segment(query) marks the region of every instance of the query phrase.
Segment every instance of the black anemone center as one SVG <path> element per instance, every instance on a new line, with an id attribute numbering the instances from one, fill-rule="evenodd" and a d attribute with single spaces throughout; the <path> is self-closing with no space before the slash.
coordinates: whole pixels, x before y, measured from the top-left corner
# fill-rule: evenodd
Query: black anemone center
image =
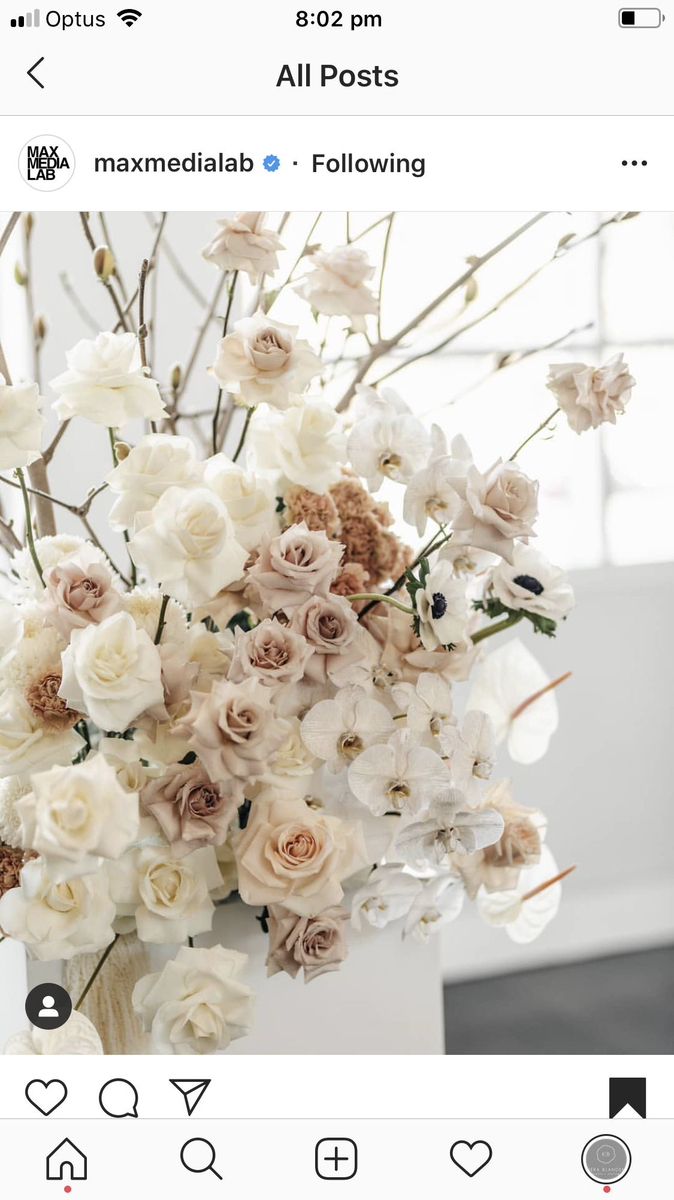
<path id="1" fill-rule="evenodd" d="M 519 586 L 524 588 L 537 596 L 543 593 L 544 588 L 540 581 L 534 577 L 527 575 L 521 575 L 514 578 L 513 582 Z"/>
<path id="2" fill-rule="evenodd" d="M 431 609 L 431 615 L 434 620 L 438 620 L 446 613 L 447 607 L 447 601 L 444 595 L 438 592 L 433 594 L 433 601 Z"/>

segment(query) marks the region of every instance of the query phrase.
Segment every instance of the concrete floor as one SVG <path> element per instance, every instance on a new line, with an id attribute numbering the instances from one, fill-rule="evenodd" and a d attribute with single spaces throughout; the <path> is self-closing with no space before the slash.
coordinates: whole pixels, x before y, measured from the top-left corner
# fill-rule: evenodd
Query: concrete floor
<path id="1" fill-rule="evenodd" d="M 627 955 L 565 965 L 445 986 L 444 996 L 447 1054 L 669 1054 L 674 1053 L 674 947 L 665 947 Z"/>

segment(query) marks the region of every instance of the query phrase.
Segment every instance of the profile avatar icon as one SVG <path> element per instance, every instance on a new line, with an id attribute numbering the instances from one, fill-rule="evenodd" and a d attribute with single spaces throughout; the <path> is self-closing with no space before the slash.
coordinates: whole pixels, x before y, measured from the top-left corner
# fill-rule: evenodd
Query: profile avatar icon
<path id="1" fill-rule="evenodd" d="M 28 994 L 25 1004 L 25 1009 L 28 1019 L 32 1025 L 42 1030 L 54 1030 L 60 1028 L 67 1022 L 71 1015 L 73 1006 L 71 998 L 67 991 L 58 984 L 47 982 L 33 988 Z"/>
<path id="2" fill-rule="evenodd" d="M 40 1010 L 38 1016 L 41 1018 L 53 1020 L 58 1020 L 59 1016 L 59 1013 L 55 1006 L 56 1002 L 54 998 L 50 995 L 45 995 L 42 999 L 43 1006 Z"/>

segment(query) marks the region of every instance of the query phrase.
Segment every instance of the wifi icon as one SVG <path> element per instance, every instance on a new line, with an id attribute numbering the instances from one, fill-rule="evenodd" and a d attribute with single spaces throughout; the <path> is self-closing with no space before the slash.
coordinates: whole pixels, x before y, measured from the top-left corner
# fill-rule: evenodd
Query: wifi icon
<path id="1" fill-rule="evenodd" d="M 129 27 L 133 26 L 138 21 L 142 15 L 141 11 L 131 8 L 127 8 L 120 10 L 116 15 Z"/>

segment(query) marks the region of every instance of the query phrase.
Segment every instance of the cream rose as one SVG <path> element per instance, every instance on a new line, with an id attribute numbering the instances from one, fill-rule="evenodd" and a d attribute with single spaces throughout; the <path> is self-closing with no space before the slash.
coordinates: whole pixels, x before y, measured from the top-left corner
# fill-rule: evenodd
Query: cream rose
<path id="1" fill-rule="evenodd" d="M 130 855 L 114 867 L 112 896 L 126 906 L 135 904 L 134 914 L 139 940 L 155 944 L 179 943 L 211 929 L 214 909 L 209 893 L 222 885 L 214 849 L 209 846 L 179 857 L 169 848 L 148 847 Z"/>
<path id="2" fill-rule="evenodd" d="M 16 807 L 20 817 L 23 845 L 36 851 L 42 856 L 47 874 L 52 880 L 59 882 L 97 871 L 103 859 L 116 859 L 126 850 L 137 836 L 139 827 L 138 796 L 122 788 L 113 769 L 101 754 L 93 754 L 80 764 L 63 767 L 54 765 L 51 770 L 31 775 L 32 792 L 18 801 Z"/>
<path id="3" fill-rule="evenodd" d="M 369 261 L 366 252 L 354 245 L 338 246 L 330 251 L 318 249 L 307 260 L 312 269 L 295 289 L 316 311 L 328 315 L 343 315 L 352 318 L 353 327 L 359 331 L 365 328 L 364 316 L 378 312 L 378 300 L 367 285 L 374 278 L 375 268 Z"/>
<path id="4" fill-rule="evenodd" d="M 74 631 L 69 646 L 63 655 L 63 682 L 59 693 L 75 711 L 86 711 L 102 730 L 122 733 L 146 710 L 162 703 L 164 694 L 161 676 L 161 660 L 158 649 L 147 634 L 137 628 L 131 616 L 123 612 L 106 619 L 101 624 Z"/>
<path id="5" fill-rule="evenodd" d="M 269 910 L 269 950 L 267 960 L 267 975 L 271 976 L 283 971 L 295 979 L 299 971 L 303 969 L 305 984 L 323 974 L 338 970 L 348 955 L 345 927 L 349 920 L 350 913 L 342 907 L 334 906 L 313 917 L 302 917 L 290 912 L 283 905 L 272 905 Z"/>
<path id="6" fill-rule="evenodd" d="M 134 333 L 101 333 L 93 340 L 82 339 L 66 356 L 68 370 L 51 381 L 51 387 L 59 397 L 54 406 L 59 419 L 66 420 L 79 416 L 109 427 L 123 426 L 135 418 L 158 420 L 166 415 L 158 384 L 144 373 L 139 363 L 137 338 Z"/>
<path id="7" fill-rule="evenodd" d="M 342 478 L 341 465 L 347 461 L 346 440 L 339 415 L 332 406 L 322 401 L 312 399 L 283 413 L 264 411 L 256 414 L 251 424 L 250 439 L 257 464 L 260 468 L 279 472 L 292 483 L 322 495 Z"/>
<path id="8" fill-rule="evenodd" d="M 307 342 L 297 338 L 297 328 L 274 322 L 261 312 L 235 323 L 234 330 L 220 342 L 213 372 L 217 379 L 224 387 L 238 392 L 244 405 L 254 407 L 263 402 L 279 409 L 286 409 L 293 401 L 292 397 L 301 395 L 321 368 L 321 364 Z"/>
<path id="9" fill-rule="evenodd" d="M 248 824 L 235 845 L 240 894 L 245 904 L 255 905 L 280 903 L 299 916 L 313 916 L 340 902 L 343 896 L 342 881 L 367 864 L 367 857 L 360 823 L 348 822 L 308 807 L 302 800 L 254 800 Z"/>
<path id="10" fill-rule="evenodd" d="M 553 364 L 549 367 L 548 389 L 552 391 L 572 430 L 580 434 L 605 422 L 616 423 L 616 417 L 623 414 L 635 383 L 622 354 L 617 354 L 602 367 L 596 369 L 581 363 Z"/>
<path id="11" fill-rule="evenodd" d="M 275 509 L 276 502 L 271 485 L 254 474 L 248 473 L 220 453 L 206 461 L 204 472 L 204 481 L 224 503 L 233 522 L 236 538 L 245 549 L 251 551 L 257 548 L 263 536 L 278 534 L 279 524 Z"/>
<path id="12" fill-rule="evenodd" d="M 306 665 L 306 678 L 312 682 L 323 683 L 328 680 L 336 687 L 359 683 L 366 684 L 371 678 L 371 669 L 376 657 L 370 635 L 359 625 L 356 613 L 347 601 L 336 595 L 325 596 L 316 595 L 311 597 L 300 606 L 292 610 L 291 628 L 301 634 L 313 652 Z"/>
<path id="13" fill-rule="evenodd" d="M 262 212 L 240 212 L 231 217 L 217 221 L 218 230 L 214 238 L 202 252 L 205 259 L 213 263 L 225 272 L 241 271 L 247 274 L 251 283 L 257 283 L 264 274 L 273 274 L 278 266 L 277 253 L 284 249 L 277 232 L 263 228 L 266 214 Z"/>
<path id="14" fill-rule="evenodd" d="M 117 497 L 110 512 L 110 524 L 113 529 L 121 531 L 133 529 L 137 517 L 152 510 L 158 499 L 171 487 L 187 488 L 200 485 L 202 478 L 202 467 L 197 461 L 195 445 L 190 439 L 167 434 L 150 434 L 141 439 L 107 477 L 109 488 Z"/>
<path id="15" fill-rule="evenodd" d="M 153 1046 L 159 1054 L 210 1054 L 225 1050 L 231 1042 L 249 1032 L 253 1014 L 253 992 L 239 978 L 247 962 L 247 956 L 235 951 L 216 946 L 209 949 L 182 947 L 174 960 L 166 964 L 161 972 L 142 978 L 133 989 L 132 1004 L 151 1036 Z"/>
<path id="16" fill-rule="evenodd" d="M 295 683 L 304 677 L 308 664 L 313 652 L 305 637 L 275 620 L 266 619 L 250 631 L 244 632 L 238 627 L 235 632 L 235 647 L 228 678 L 236 684 L 246 678 L 256 678 L 266 686 Z"/>
<path id="17" fill-rule="evenodd" d="M 275 538 L 266 540 L 262 543 L 259 556 L 248 574 L 249 581 L 253 582 L 267 610 L 273 612 L 281 610 L 288 611 L 302 604 L 315 594 L 327 595 L 338 574 L 343 551 L 341 544 L 328 539 L 322 530 L 313 531 L 303 522 L 291 527 Z"/>
<path id="18" fill-rule="evenodd" d="M 134 560 L 162 590 L 190 608 L 206 602 L 243 575 L 247 554 L 235 537 L 232 521 L 222 501 L 210 490 L 202 487 L 193 489 L 171 487 L 163 495 L 129 542 L 129 552 Z"/>
<path id="19" fill-rule="evenodd" d="M 4 376 L 0 373 L 0 468 L 5 469 L 23 468 L 31 464 L 40 457 L 41 438 L 44 426 L 38 386 L 33 383 L 22 383 L 15 386 L 6 383 Z"/>
<path id="20" fill-rule="evenodd" d="M 56 883 L 50 878 L 41 859 L 33 859 L 22 868 L 20 886 L 9 891 L 0 899 L 0 927 L 6 935 L 25 944 L 31 957 L 43 961 L 72 958 L 76 955 L 95 952 L 104 948 L 114 939 L 112 924 L 115 918 L 115 906 L 110 897 L 106 875 L 100 872 Z"/>

